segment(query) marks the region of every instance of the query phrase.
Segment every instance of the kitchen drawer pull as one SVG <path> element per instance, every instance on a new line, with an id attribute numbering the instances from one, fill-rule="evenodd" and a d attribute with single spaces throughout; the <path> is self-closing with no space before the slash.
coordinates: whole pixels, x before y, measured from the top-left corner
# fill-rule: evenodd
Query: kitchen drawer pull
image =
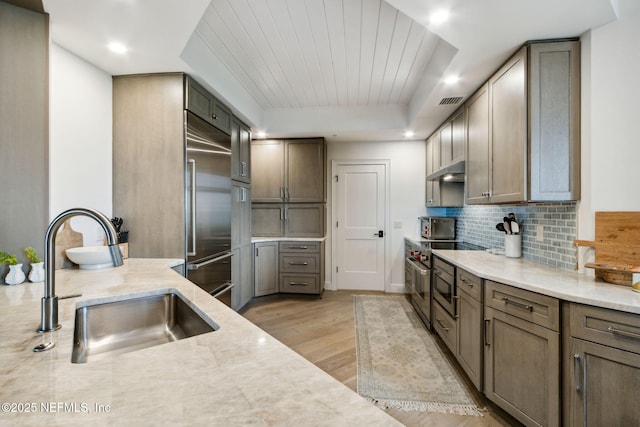
<path id="1" fill-rule="evenodd" d="M 310 248 L 307 246 L 289 246 L 288 249 L 295 249 L 306 250 Z"/>
<path id="2" fill-rule="evenodd" d="M 461 279 L 461 282 L 466 285 L 470 287 L 471 288 L 473 288 L 475 284 L 471 282 L 467 282 L 465 279 Z"/>
<path id="3" fill-rule="evenodd" d="M 307 266 L 308 264 L 308 262 L 295 262 L 291 261 L 290 260 L 289 265 L 294 265 Z"/>
<path id="4" fill-rule="evenodd" d="M 446 332 L 448 332 L 450 329 L 443 324 L 441 320 L 441 319 L 436 318 L 437 323 L 439 324 L 442 329 Z"/>
<path id="5" fill-rule="evenodd" d="M 622 330 L 609 326 L 607 330 L 609 332 L 615 335 L 635 340 L 640 340 L 640 334 L 635 333 Z"/>
<path id="6" fill-rule="evenodd" d="M 511 300 L 506 297 L 502 298 L 505 303 L 505 305 L 507 304 L 511 304 L 519 308 L 521 308 L 527 310 L 530 312 L 534 311 L 533 310 L 533 306 L 531 305 L 527 305 Z"/>
<path id="7" fill-rule="evenodd" d="M 490 328 L 489 329 L 491 319 L 487 318 L 485 318 L 484 321 L 485 325 L 484 330 L 484 342 L 485 346 L 490 346 L 490 342 L 488 340 L 488 335 Z"/>
<path id="8" fill-rule="evenodd" d="M 211 115 L 211 117 L 213 120 L 217 120 L 217 116 L 215 113 Z"/>
<path id="9" fill-rule="evenodd" d="M 307 286 L 310 284 L 307 282 L 289 282 L 289 285 L 292 286 Z"/>

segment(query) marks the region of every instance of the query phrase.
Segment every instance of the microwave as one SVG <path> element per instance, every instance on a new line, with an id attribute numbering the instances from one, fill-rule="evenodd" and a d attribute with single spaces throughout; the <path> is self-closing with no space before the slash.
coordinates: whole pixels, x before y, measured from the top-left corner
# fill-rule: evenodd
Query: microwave
<path id="1" fill-rule="evenodd" d="M 456 219 L 451 217 L 420 217 L 420 222 L 421 236 L 424 238 L 434 240 L 455 240 L 456 232 Z"/>

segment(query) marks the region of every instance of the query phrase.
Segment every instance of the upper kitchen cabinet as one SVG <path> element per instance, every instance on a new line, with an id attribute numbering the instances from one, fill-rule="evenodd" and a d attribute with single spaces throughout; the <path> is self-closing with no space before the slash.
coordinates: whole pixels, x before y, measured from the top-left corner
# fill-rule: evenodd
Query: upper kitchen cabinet
<path id="1" fill-rule="evenodd" d="M 499 69 L 466 103 L 467 119 L 467 179 L 466 204 L 505 203 L 575 200 L 579 199 L 579 90 L 579 41 L 565 41 L 561 42 L 539 42 L 528 44 L 522 48 Z"/>
<path id="2" fill-rule="evenodd" d="M 431 137 L 427 139 L 426 146 L 426 175 L 428 176 L 432 174 L 435 170 L 439 158 L 440 142 L 439 144 L 440 133 L 436 132 Z M 440 206 L 440 188 L 439 181 L 426 180 L 426 207 L 435 207 Z"/>
<path id="3" fill-rule="evenodd" d="M 234 117 L 231 118 L 231 141 L 232 159 L 231 178 L 234 180 L 247 183 L 251 183 L 251 132 L 249 127 Z"/>
<path id="4" fill-rule="evenodd" d="M 266 140 L 252 141 L 252 173 L 253 177 L 252 202 L 270 203 L 274 202 L 301 203 L 322 203 L 326 201 L 325 146 L 324 139 L 319 138 L 312 139 Z"/>
<path id="5" fill-rule="evenodd" d="M 191 78 L 187 76 L 186 85 L 185 108 L 216 127 L 221 130 L 229 134 L 231 133 L 231 125 L 232 113 L 225 105 L 214 97 L 205 89 Z"/>

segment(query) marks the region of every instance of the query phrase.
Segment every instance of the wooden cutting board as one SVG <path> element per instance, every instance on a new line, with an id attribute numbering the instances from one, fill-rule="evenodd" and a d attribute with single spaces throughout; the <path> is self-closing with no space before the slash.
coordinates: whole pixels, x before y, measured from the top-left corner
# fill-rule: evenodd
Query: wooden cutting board
<path id="1" fill-rule="evenodd" d="M 596 276 L 608 282 L 618 284 L 631 285 L 631 275 L 634 268 L 640 265 L 640 212 L 627 211 L 623 212 L 595 212 L 595 241 L 577 240 L 573 241 L 576 246 L 590 246 L 595 248 L 595 263 L 585 263 L 585 267 L 596 269 Z"/>
<path id="2" fill-rule="evenodd" d="M 71 226 L 71 219 L 67 219 L 63 224 L 63 228 L 59 229 L 56 236 L 55 251 L 55 269 L 70 268 L 75 265 L 66 257 L 65 251 L 70 248 L 83 246 L 83 234 L 74 230 Z"/>

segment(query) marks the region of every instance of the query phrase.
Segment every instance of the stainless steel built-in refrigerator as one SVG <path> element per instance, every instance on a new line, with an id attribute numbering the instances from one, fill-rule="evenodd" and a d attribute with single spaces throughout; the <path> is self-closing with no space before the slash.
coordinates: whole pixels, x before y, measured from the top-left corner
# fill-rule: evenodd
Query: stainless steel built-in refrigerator
<path id="1" fill-rule="evenodd" d="M 185 187 L 186 217 L 186 247 L 187 253 L 186 278 L 230 306 L 231 290 L 233 286 L 231 279 L 231 189 L 231 137 L 189 112 L 185 112 L 186 152 Z"/>

